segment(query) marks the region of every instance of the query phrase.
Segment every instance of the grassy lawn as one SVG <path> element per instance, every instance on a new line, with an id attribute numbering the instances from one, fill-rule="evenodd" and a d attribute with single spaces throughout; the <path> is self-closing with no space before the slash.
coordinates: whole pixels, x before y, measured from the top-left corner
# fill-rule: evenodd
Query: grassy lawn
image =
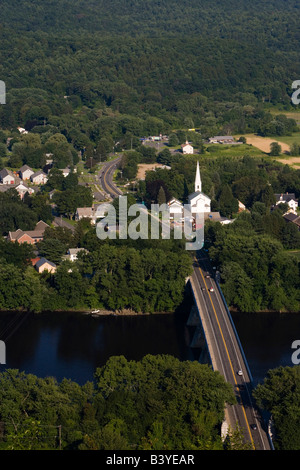
<path id="1" fill-rule="evenodd" d="M 276 137 L 276 140 L 279 140 L 289 145 L 293 144 L 294 143 L 300 144 L 300 132 L 296 132 L 298 133 L 294 133 L 290 136 L 284 136 Z M 274 138 L 275 140 L 275 137 Z"/>
<path id="2" fill-rule="evenodd" d="M 291 119 L 295 119 L 297 123 L 300 123 L 300 111 L 282 111 L 275 108 L 276 109 L 270 109 L 270 113 L 271 113 L 275 115 L 283 114 L 284 115 L 288 118 Z"/>
<path id="3" fill-rule="evenodd" d="M 204 157 L 221 157 L 225 156 L 234 157 L 238 157 L 240 158 L 246 155 L 257 157 L 265 156 L 263 152 L 257 148 L 251 145 L 245 144 L 232 145 L 218 144 L 204 144 L 205 152 L 200 154 L 198 152 L 195 148 L 193 154 L 188 154 L 184 155 L 181 153 L 178 154 L 187 158 L 194 158 L 201 159 Z M 180 146 L 176 147 L 170 147 L 169 149 L 172 151 L 179 150 Z M 239 135 L 237 139 L 241 136 Z"/>
<path id="4" fill-rule="evenodd" d="M 201 154 L 201 156 L 213 156 L 220 157 L 224 156 L 235 157 L 242 157 L 246 155 L 257 157 L 263 156 L 265 154 L 261 150 L 251 145 L 246 144 L 236 145 L 213 144 L 205 145 L 206 149 L 205 154 Z"/>
<path id="5" fill-rule="evenodd" d="M 75 226 L 77 225 L 77 221 L 75 221 L 75 220 L 64 217 L 62 217 L 62 220 L 66 222 L 71 225 Z"/>

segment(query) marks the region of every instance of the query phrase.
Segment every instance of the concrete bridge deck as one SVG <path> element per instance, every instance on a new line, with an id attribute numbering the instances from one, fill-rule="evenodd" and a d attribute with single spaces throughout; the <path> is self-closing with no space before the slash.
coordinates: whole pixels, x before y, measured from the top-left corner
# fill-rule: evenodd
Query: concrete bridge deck
<path id="1" fill-rule="evenodd" d="M 225 412 L 226 424 L 232 430 L 239 426 L 243 433 L 245 441 L 254 449 L 269 450 L 273 447 L 268 436 L 266 424 L 263 420 L 252 398 L 252 377 L 240 342 L 221 290 L 218 283 L 215 279 L 215 274 L 210 264 L 208 257 L 200 251 L 198 257 L 194 262 L 194 271 L 190 281 L 200 322 L 204 333 L 211 363 L 213 370 L 218 370 L 224 377 L 226 381 L 232 384 L 237 400 L 237 405 L 228 405 Z"/>

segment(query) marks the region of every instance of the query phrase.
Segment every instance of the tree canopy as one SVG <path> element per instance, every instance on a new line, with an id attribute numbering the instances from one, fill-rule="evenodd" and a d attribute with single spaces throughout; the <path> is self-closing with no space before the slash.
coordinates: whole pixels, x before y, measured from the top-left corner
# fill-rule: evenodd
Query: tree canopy
<path id="1" fill-rule="evenodd" d="M 30 450 L 48 449 L 85 450 L 172 450 L 223 449 L 220 434 L 220 426 L 224 417 L 224 408 L 226 403 L 235 403 L 235 398 L 231 387 L 218 372 L 213 372 L 209 366 L 189 361 L 182 362 L 172 356 L 164 355 L 153 356 L 147 355 L 140 361 L 131 361 L 122 356 L 111 357 L 104 366 L 95 371 L 94 381 L 81 386 L 65 378 L 60 384 L 53 378 L 39 378 L 33 375 L 10 369 L 0 374 L 1 385 L 0 418 L 2 433 L 0 440 L 0 449 Z"/>

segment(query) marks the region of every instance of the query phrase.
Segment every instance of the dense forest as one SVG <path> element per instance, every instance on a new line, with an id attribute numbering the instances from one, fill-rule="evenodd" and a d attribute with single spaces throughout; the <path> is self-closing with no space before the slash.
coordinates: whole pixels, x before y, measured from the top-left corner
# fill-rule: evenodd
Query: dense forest
<path id="1" fill-rule="evenodd" d="M 123 356 L 111 357 L 104 366 L 96 370 L 92 381 L 81 386 L 66 378 L 59 383 L 52 377 L 41 378 L 13 369 L 0 373 L 0 450 L 150 450 L 154 451 L 183 450 L 247 450 L 248 446 L 243 441 L 243 436 L 240 430 L 231 431 L 230 438 L 222 442 L 220 435 L 220 427 L 224 417 L 224 405 L 236 403 L 232 388 L 218 372 L 213 372 L 209 366 L 189 361 L 181 361 L 170 356 L 155 356 L 147 355 L 140 361 L 129 361 Z M 299 410 L 296 406 L 300 388 L 299 366 L 271 369 L 264 382 L 258 385 L 254 391 L 255 398 L 260 407 L 271 413 L 275 428 L 274 443 L 276 450 L 299 450 Z"/>
<path id="2" fill-rule="evenodd" d="M 300 172 L 263 155 L 244 142 L 235 148 L 218 147 L 205 145 L 210 136 L 256 133 L 262 136 L 290 136 L 299 129 L 294 119 L 288 119 L 284 113 L 296 109 L 291 102 L 292 82 L 300 78 L 298 0 L 226 0 L 144 0 L 48 0 L 2 0 L 0 26 L 0 79 L 6 84 L 6 104 L 0 106 L 0 168 L 19 169 L 24 163 L 37 170 L 44 167 L 47 155 L 51 155 L 54 165 L 47 182 L 37 194 L 20 199 L 13 188 L 0 194 L 0 310 L 21 309 L 35 311 L 105 309 L 138 312 L 174 311 L 182 302 L 186 290 L 185 281 L 192 269 L 191 258 L 178 240 L 98 240 L 93 227 L 85 221 L 78 222 L 73 230 L 50 226 L 38 246 L 39 253 L 57 265 L 56 273 L 39 275 L 30 263 L 37 253 L 31 246 L 7 243 L 2 237 L 19 228 L 30 231 L 41 218 L 51 226 L 54 215 L 50 204 L 54 204 L 57 215 L 73 219 L 77 206 L 91 206 L 94 196 L 73 171 L 66 179 L 59 170 L 68 167 L 73 170 L 80 160 L 91 172 L 113 152 L 124 152 L 118 182 L 123 184 L 136 178 L 139 163 L 160 163 L 172 167 L 147 173 L 145 180 L 137 182 L 130 196 L 149 205 L 153 201 L 161 203 L 174 196 L 184 202 L 193 189 L 196 161 L 199 157 L 203 190 L 212 200 L 211 209 L 235 221 L 227 226 L 207 222 L 205 230 L 206 246 L 213 264 L 220 271 L 222 288 L 230 308 L 246 312 L 266 310 L 299 311 L 300 270 L 299 265 L 300 233 L 293 224 L 287 224 L 282 216 L 287 206 L 274 208 L 274 193 L 292 192 L 300 198 Z M 41 378 L 10 369 L 0 375 L 0 449 L 160 450 L 241 448 L 241 437 L 238 433 L 226 444 L 219 439 L 225 404 L 234 402 L 233 392 L 218 373 L 195 362 L 182 363 L 171 357 L 146 357 L 138 363 L 115 357 L 95 373 L 93 382 L 81 386 L 66 379 L 59 383 L 53 378 Z M 299 367 L 272 370 L 254 393 L 258 404 L 272 414 L 277 433 L 275 444 L 278 449 L 298 449 L 299 412 L 295 405 L 299 386 Z M 160 152 L 141 146 L 141 136 L 169 134 L 169 145 Z M 199 154 L 186 158 L 169 150 L 189 139 Z M 65 259 L 67 248 L 85 248 L 75 263 Z M 238 215 L 238 201 L 246 205 L 246 211 Z M 25 128 L 30 133 L 21 135 L 17 126 Z M 299 155 L 300 149 L 295 143 L 292 154 Z"/>
<path id="3" fill-rule="evenodd" d="M 41 378 L 15 370 L 9 370 L 0 374 L 1 385 L 0 394 L 0 449 L 5 450 L 193 450 L 215 450 L 244 448 L 240 433 L 233 433 L 230 443 L 222 443 L 220 436 L 220 429 L 224 416 L 224 403 L 236 403 L 233 391 L 218 372 L 213 372 L 209 366 L 190 361 L 182 362 L 171 356 L 155 356 L 147 355 L 139 362 L 129 361 L 123 356 L 111 357 L 103 367 L 96 370 L 93 381 L 81 386 L 74 382 L 65 379 L 59 384 L 53 377 Z"/>
<path id="4" fill-rule="evenodd" d="M 108 3 L 101 1 L 49 1 L 46 7 L 42 1 L 3 2 L 0 33 L 1 55 L 0 78 L 6 82 L 7 104 L 0 107 L 0 124 L 2 128 L 13 129 L 20 125 L 41 134 L 44 141 L 57 132 L 62 133 L 76 150 L 96 148 L 103 139 L 112 139 L 112 146 L 118 143 L 126 146 L 130 137 L 165 132 L 183 126 L 187 128 L 199 127 L 203 136 L 218 134 L 252 132 L 280 134 L 265 106 L 269 104 L 291 110 L 291 83 L 300 76 L 298 54 L 294 39 L 299 34 L 298 13 L 298 2 L 277 0 L 265 2 L 228 0 L 225 6 L 216 1 L 165 1 L 127 2 L 115 0 Z"/>

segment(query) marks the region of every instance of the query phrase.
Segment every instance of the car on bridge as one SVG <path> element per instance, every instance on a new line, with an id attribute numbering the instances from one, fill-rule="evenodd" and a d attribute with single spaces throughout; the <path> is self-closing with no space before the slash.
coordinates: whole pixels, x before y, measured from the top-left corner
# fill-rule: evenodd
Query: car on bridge
<path id="1" fill-rule="evenodd" d="M 211 292 L 214 292 L 214 289 L 212 287 L 208 290 Z"/>

